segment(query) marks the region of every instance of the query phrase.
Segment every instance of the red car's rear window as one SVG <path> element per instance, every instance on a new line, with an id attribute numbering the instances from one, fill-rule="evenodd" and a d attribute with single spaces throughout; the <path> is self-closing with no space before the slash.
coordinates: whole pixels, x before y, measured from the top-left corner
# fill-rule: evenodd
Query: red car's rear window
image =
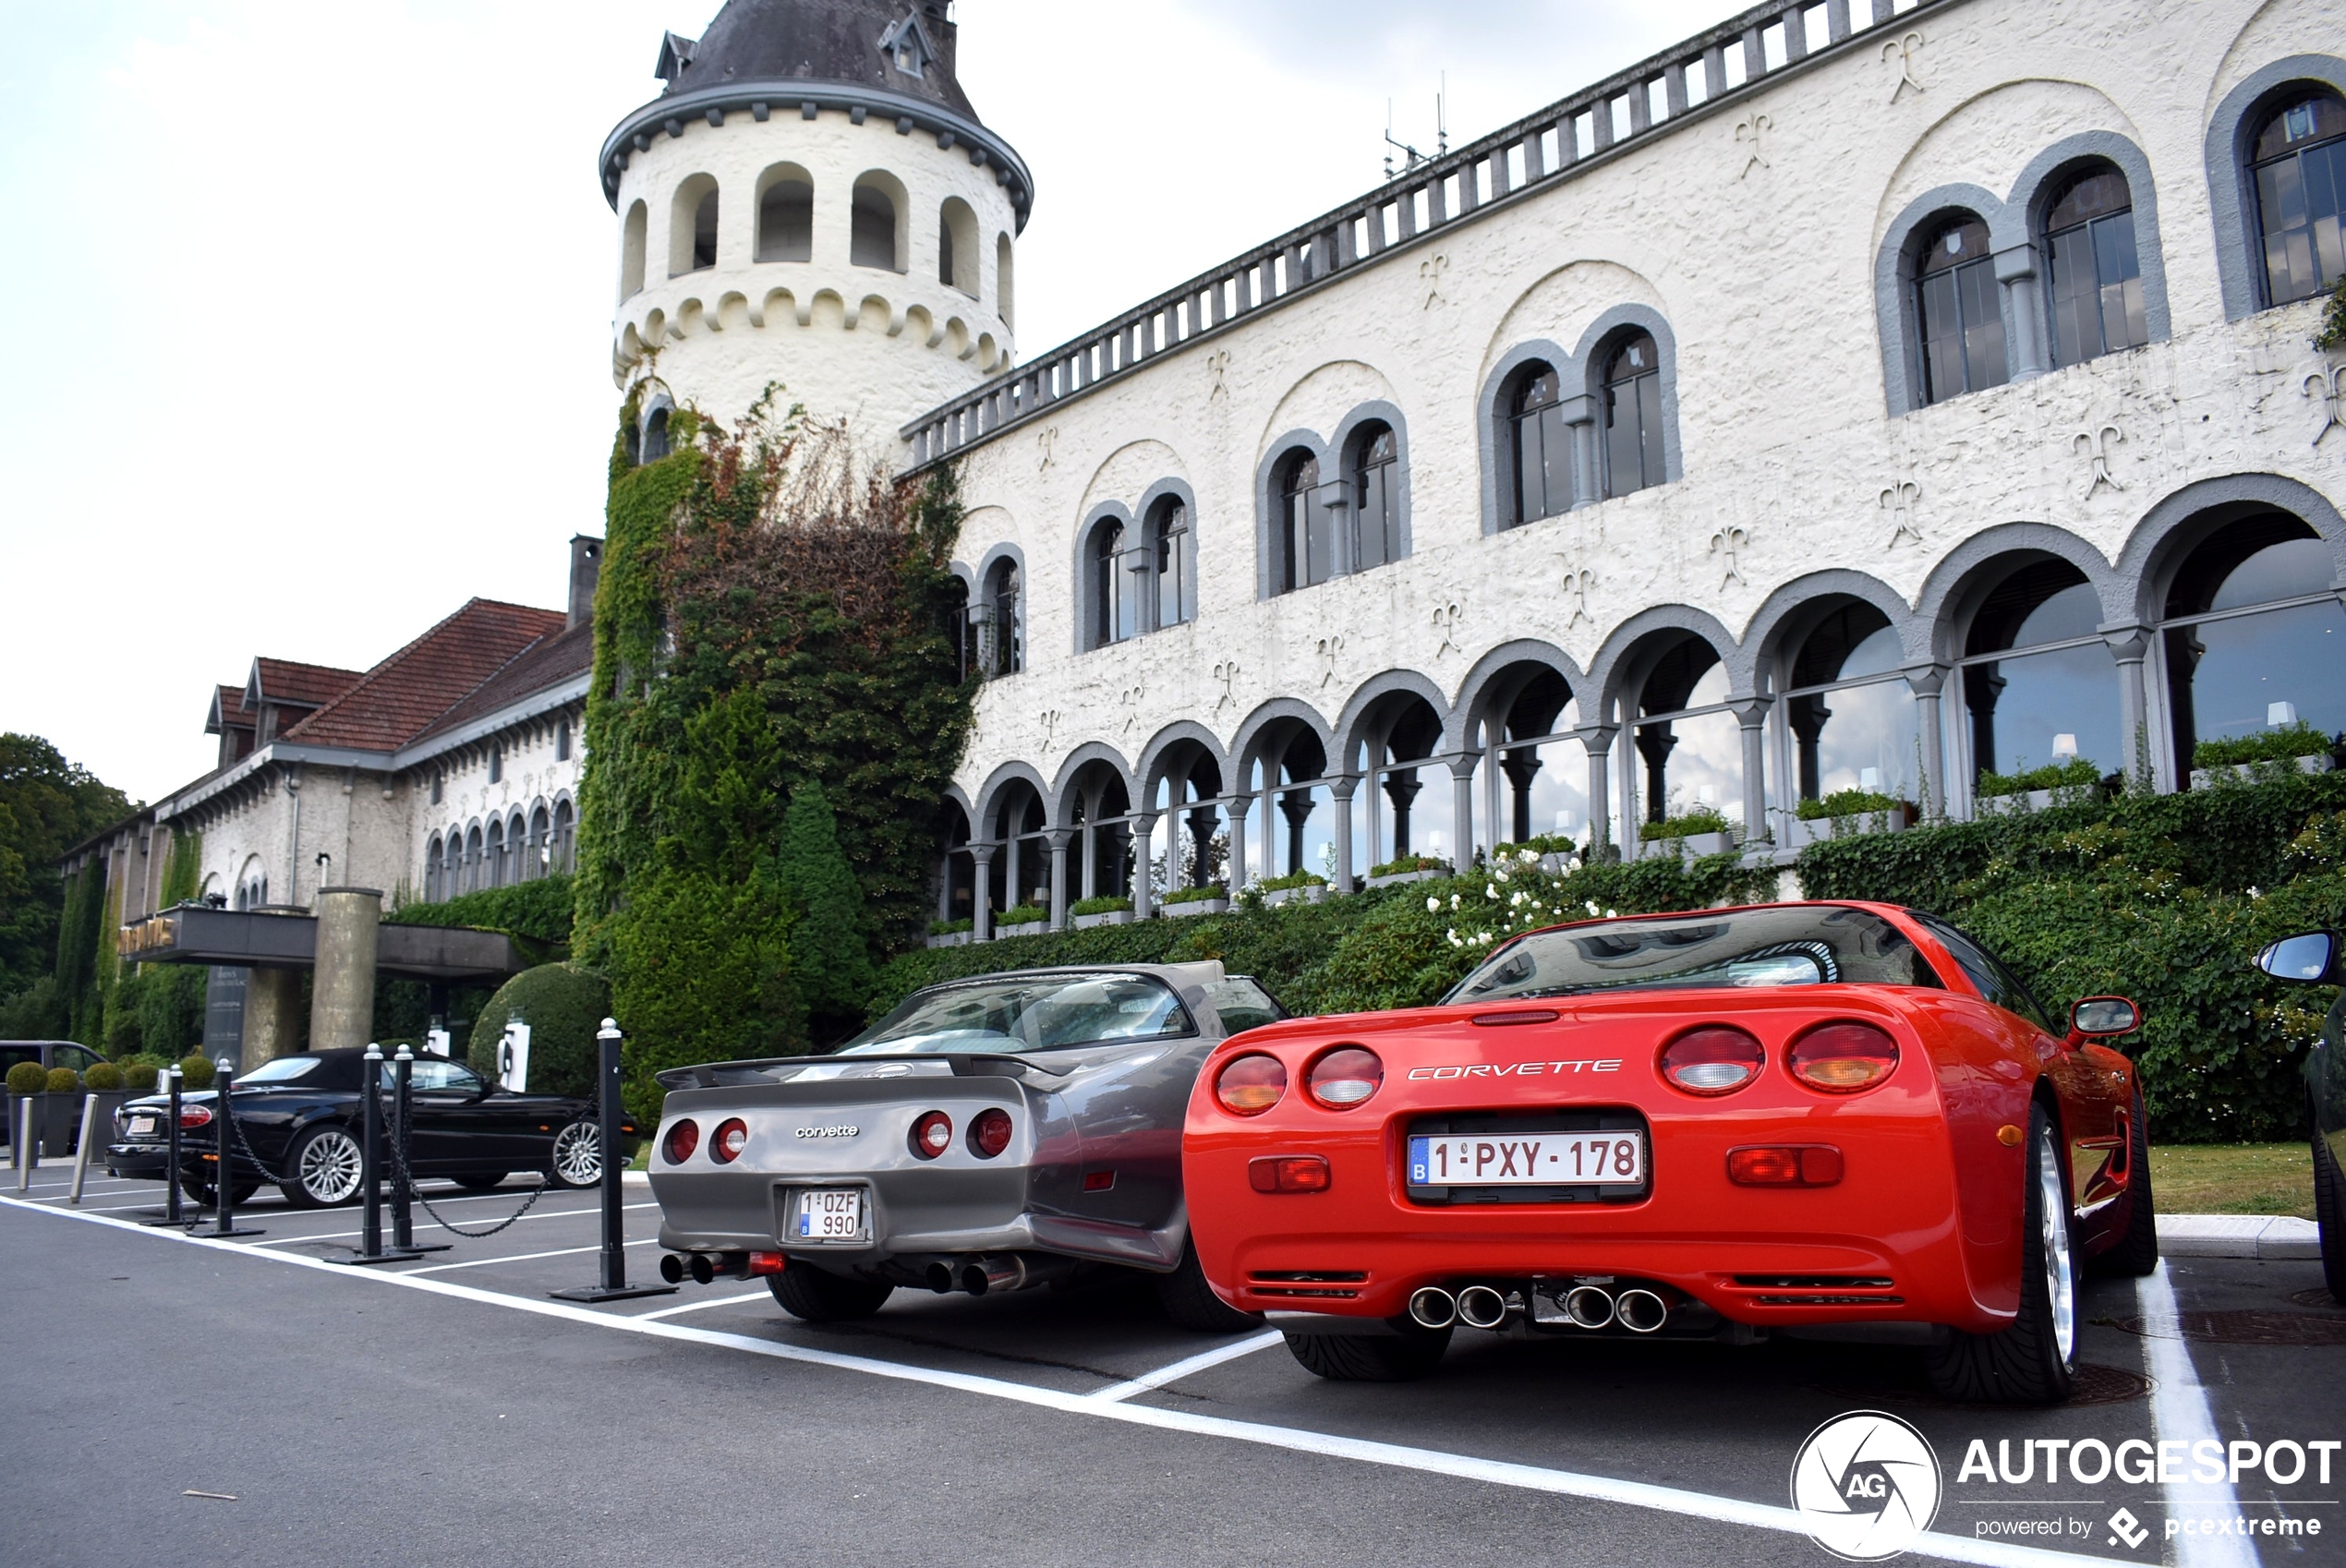
<path id="1" fill-rule="evenodd" d="M 1942 987 L 1942 981 L 1900 928 L 1868 910 L 1826 905 L 1803 905 L 1621 919 L 1528 935 L 1499 949 L 1445 999 L 1449 1003 L 1480 1003 L 1505 997 L 1546 997 L 1625 989 L 1792 986 L 1828 983 Z"/>

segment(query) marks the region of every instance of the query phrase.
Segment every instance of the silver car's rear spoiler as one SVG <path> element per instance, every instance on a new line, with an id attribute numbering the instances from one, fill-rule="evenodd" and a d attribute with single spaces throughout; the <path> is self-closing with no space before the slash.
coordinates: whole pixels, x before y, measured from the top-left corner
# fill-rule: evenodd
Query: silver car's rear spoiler
<path id="1" fill-rule="evenodd" d="M 665 1090 L 706 1089 L 741 1083 L 751 1075 L 762 1076 L 770 1069 L 830 1064 L 857 1066 L 890 1062 L 947 1064 L 955 1077 L 1001 1076 L 1004 1066 L 1057 1079 L 1068 1078 L 1073 1069 L 1055 1068 L 1017 1055 L 1006 1053 L 941 1053 L 858 1054 L 852 1055 L 801 1055 L 719 1062 L 666 1070 L 654 1076 Z"/>

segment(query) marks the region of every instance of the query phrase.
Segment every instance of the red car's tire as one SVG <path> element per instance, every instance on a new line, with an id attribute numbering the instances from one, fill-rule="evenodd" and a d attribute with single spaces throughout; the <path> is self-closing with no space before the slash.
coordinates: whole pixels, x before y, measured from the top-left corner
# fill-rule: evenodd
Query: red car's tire
<path id="1" fill-rule="evenodd" d="M 2316 1119 L 2311 1142 L 2315 1196 L 2325 1283 L 2333 1298 L 2346 1304 L 2346 1179 L 2331 1152 Z"/>
<path id="2" fill-rule="evenodd" d="M 1941 1397 L 1972 1403 L 2050 1405 L 2068 1398 L 2075 1373 L 2077 1333 L 2077 1270 L 2068 1198 L 2062 1172 L 2059 1143 L 2050 1116 L 2040 1104 L 2031 1108 L 2026 1142 L 2030 1159 L 2025 1180 L 2019 1312 L 2009 1327 L 1991 1334 L 1955 1333 L 1948 1344 L 1925 1353 L 1932 1390 Z"/>
<path id="3" fill-rule="evenodd" d="M 1237 1333 L 1262 1326 L 1262 1316 L 1227 1306 L 1211 1290 L 1198 1259 L 1193 1239 L 1186 1240 L 1180 1265 L 1171 1273 L 1155 1275 L 1153 1283 L 1162 1308 L 1177 1326 L 1209 1334 Z"/>
<path id="4" fill-rule="evenodd" d="M 2151 1172 L 2149 1167 L 2146 1110 L 2141 1092 L 2137 1088 L 2132 1114 L 2128 1164 L 2129 1200 L 2132 1205 L 2128 1225 L 2118 1243 L 2096 1260 L 2098 1271 L 2123 1277 L 2145 1277 L 2154 1271 L 2159 1260 Z"/>
<path id="5" fill-rule="evenodd" d="M 1444 1357 L 1453 1332 L 1449 1326 L 1430 1332 L 1404 1320 L 1408 1326 L 1396 1335 L 1331 1335 L 1289 1333 L 1284 1336 L 1293 1358 L 1314 1375 L 1333 1381 L 1396 1382 L 1416 1380 L 1432 1371 Z"/>
<path id="6" fill-rule="evenodd" d="M 779 1304 L 791 1314 L 808 1322 L 828 1322 L 865 1318 L 878 1311 L 893 1292 L 888 1284 L 848 1279 L 830 1273 L 816 1266 L 792 1261 L 780 1274 L 768 1276 L 769 1290 Z"/>

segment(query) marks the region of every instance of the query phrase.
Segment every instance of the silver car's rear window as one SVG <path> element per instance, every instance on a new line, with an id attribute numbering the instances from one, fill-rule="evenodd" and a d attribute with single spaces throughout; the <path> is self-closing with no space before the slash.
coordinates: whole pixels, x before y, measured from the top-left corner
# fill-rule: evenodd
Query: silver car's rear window
<path id="1" fill-rule="evenodd" d="M 1171 989 L 1152 976 L 1119 973 L 1019 975 L 919 991 L 842 1048 L 837 1054 L 1018 1053 L 1101 1043 L 1194 1035 L 1196 1025 Z"/>
<path id="2" fill-rule="evenodd" d="M 1848 983 L 1941 987 L 1942 981 L 1898 927 L 1873 912 L 1827 904 L 1624 919 L 1531 934 L 1496 952 L 1445 999 L 1453 1005 L 1514 997 L 1556 996 L 1627 988 L 1770 987 L 1827 983 Z"/>

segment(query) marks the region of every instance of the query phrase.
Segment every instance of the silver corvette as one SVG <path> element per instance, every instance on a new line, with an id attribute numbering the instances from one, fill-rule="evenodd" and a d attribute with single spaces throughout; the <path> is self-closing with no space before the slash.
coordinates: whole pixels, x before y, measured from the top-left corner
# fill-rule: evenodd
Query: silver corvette
<path id="1" fill-rule="evenodd" d="M 764 1276 L 786 1310 L 814 1322 L 874 1313 L 898 1286 L 982 1294 L 1041 1285 L 1118 1265 L 1151 1273 L 1169 1315 L 1190 1328 L 1225 1333 L 1255 1321 L 1222 1304 L 1206 1285 L 1190 1241 L 1181 1183 L 1181 1128 L 1199 1065 L 1222 1038 L 1287 1015 L 1254 981 L 1209 963 L 1108 966 L 1002 972 L 922 989 L 833 1055 L 709 1064 L 659 1074 L 667 1093 L 649 1168 L 661 1213 L 662 1272 L 671 1279 Z"/>

